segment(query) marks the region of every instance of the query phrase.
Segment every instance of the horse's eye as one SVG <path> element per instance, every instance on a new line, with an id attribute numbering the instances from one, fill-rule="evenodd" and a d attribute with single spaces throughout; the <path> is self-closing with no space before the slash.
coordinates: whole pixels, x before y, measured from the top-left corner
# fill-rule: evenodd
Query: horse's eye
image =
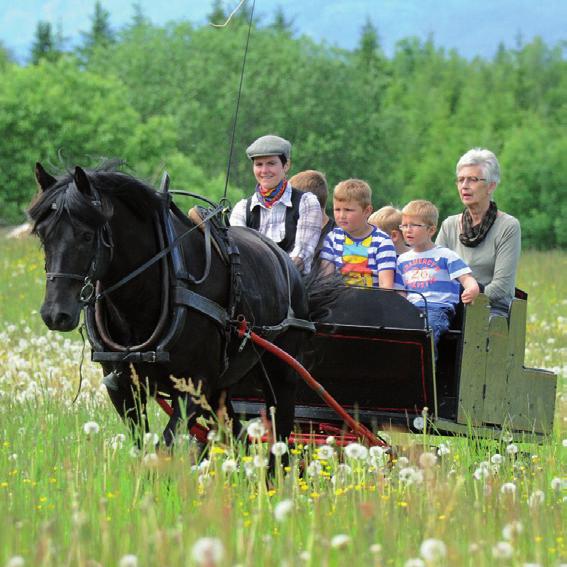
<path id="1" fill-rule="evenodd" d="M 83 232 L 83 240 L 87 242 L 91 242 L 93 239 L 93 233 L 89 232 L 85 232 L 84 234 Z"/>

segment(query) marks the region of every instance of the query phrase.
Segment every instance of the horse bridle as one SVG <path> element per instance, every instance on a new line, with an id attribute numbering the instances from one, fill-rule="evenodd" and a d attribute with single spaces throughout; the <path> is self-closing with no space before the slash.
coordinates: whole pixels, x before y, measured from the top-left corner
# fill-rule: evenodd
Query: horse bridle
<path id="1" fill-rule="evenodd" d="M 95 283 L 102 275 L 112 260 L 114 249 L 114 245 L 111 230 L 108 220 L 97 229 L 95 237 L 95 253 L 92 259 L 86 274 L 79 274 L 68 272 L 46 272 L 46 276 L 47 280 L 52 281 L 58 278 L 64 278 L 77 280 L 83 282 L 83 286 L 79 294 L 80 303 L 86 304 L 90 302 L 94 296 L 95 292 Z M 95 197 L 92 201 L 92 205 L 98 208 L 102 208 L 102 202 L 96 190 L 92 187 Z M 55 201 L 52 205 L 53 210 L 57 208 Z"/>

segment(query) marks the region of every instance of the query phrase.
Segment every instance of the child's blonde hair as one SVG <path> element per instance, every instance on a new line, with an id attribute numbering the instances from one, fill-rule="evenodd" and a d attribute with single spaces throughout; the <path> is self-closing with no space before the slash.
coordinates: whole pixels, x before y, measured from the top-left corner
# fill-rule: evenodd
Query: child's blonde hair
<path id="1" fill-rule="evenodd" d="M 381 230 L 390 236 L 394 230 L 398 230 L 402 220 L 402 212 L 398 209 L 390 205 L 388 205 L 379 209 L 370 215 L 368 222 Z"/>
<path id="2" fill-rule="evenodd" d="M 402 215 L 415 216 L 422 220 L 425 224 L 436 227 L 438 222 L 439 214 L 437 207 L 429 201 L 425 200 L 414 200 L 405 205 L 402 211 Z"/>
<path id="3" fill-rule="evenodd" d="M 348 201 L 355 201 L 362 206 L 363 209 L 371 205 L 372 191 L 368 183 L 359 179 L 348 179 L 338 183 L 334 189 L 333 194 L 334 199 L 341 202 Z"/>

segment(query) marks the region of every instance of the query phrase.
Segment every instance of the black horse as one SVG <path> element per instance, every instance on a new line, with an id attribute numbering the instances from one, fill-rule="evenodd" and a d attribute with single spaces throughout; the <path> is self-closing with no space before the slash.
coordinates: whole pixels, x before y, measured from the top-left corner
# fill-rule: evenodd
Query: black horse
<path id="1" fill-rule="evenodd" d="M 162 393 L 172 398 L 174 411 L 163 435 L 170 445 L 182 416 L 187 416 L 190 428 L 202 410 L 194 395 L 181 392 L 171 377 L 189 379 L 204 395 L 213 413 L 225 402 L 232 386 L 255 372 L 264 378 L 266 404 L 276 407 L 275 420 L 278 437 L 286 438 L 292 430 L 297 376 L 275 356 L 259 352 L 252 344 L 237 337 L 235 317 L 242 316 L 259 332 L 296 358 L 300 357 L 303 344 L 311 329 L 301 322 L 309 319 L 309 292 L 289 256 L 253 230 L 237 227 L 225 228 L 228 255 L 216 250 L 205 221 L 194 223 L 168 201 L 169 197 L 130 175 L 106 169 L 87 171 L 80 168 L 57 178 L 50 175 L 40 164 L 36 164 L 36 176 L 41 192 L 28 210 L 45 252 L 46 292 L 40 315 L 51 330 L 70 331 L 78 326 L 82 309 L 86 305 L 93 350 L 104 350 L 98 357 L 108 378 L 106 385 L 113 405 L 134 431 L 148 431 L 146 408 L 147 397 Z M 154 346 L 165 339 L 167 353 L 156 353 Z M 147 267 L 138 274 L 135 270 L 147 263 Z M 186 273 L 180 274 L 180 266 L 187 265 Z M 161 251 L 163 258 L 151 263 Z M 324 293 L 312 297 L 324 298 Z"/>

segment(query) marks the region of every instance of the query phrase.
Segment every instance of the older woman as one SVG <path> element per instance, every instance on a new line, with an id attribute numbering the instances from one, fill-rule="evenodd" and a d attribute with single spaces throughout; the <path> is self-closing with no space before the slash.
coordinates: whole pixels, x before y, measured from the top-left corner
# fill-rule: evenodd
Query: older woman
<path id="1" fill-rule="evenodd" d="M 314 254 L 319 238 L 321 230 L 322 213 L 316 196 L 311 193 L 304 193 L 293 188 L 286 177 L 290 167 L 291 143 L 284 139 L 271 134 L 258 139 L 249 146 L 246 151 L 248 158 L 253 162 L 253 172 L 257 182 L 254 194 L 247 199 L 243 199 L 236 204 L 230 217 L 230 223 L 235 226 L 247 226 L 255 229 L 270 238 L 289 254 L 292 260 L 301 272 L 306 273 L 310 272 Z"/>
<path id="2" fill-rule="evenodd" d="M 492 314 L 507 315 L 514 293 L 516 274 L 521 247 L 521 234 L 519 221 L 510 215 L 498 210 L 492 196 L 500 180 L 500 166 L 494 153 L 486 149 L 474 148 L 465 153 L 458 162 L 456 168 L 457 177 L 456 182 L 460 198 L 465 208 L 461 214 L 448 217 L 442 224 L 436 243 L 454 250 L 471 268 L 474 276 L 489 299 Z"/>

